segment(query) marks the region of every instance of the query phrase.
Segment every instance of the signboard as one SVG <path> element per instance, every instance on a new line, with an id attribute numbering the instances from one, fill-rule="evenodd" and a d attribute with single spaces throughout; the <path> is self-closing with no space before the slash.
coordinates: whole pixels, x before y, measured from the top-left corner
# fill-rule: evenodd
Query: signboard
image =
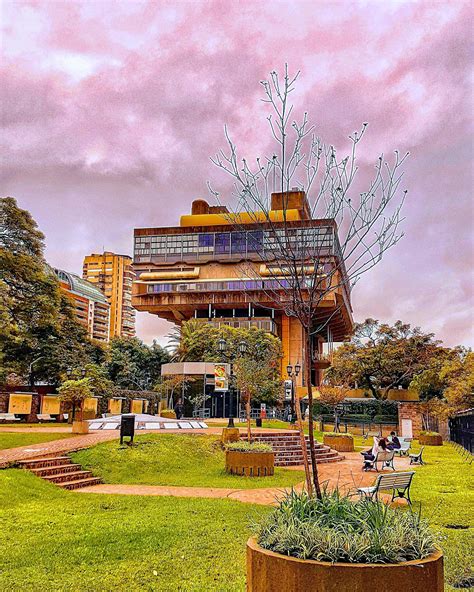
<path id="1" fill-rule="evenodd" d="M 290 380 L 285 380 L 284 382 L 285 396 L 285 400 L 291 400 L 292 396 L 292 381 Z"/>
<path id="2" fill-rule="evenodd" d="M 12 393 L 9 398 L 9 402 L 8 413 L 19 414 L 30 414 L 32 405 L 32 394 L 18 394 Z"/>
<path id="3" fill-rule="evenodd" d="M 141 414 L 143 409 L 143 400 L 133 399 L 131 402 L 131 413 L 134 414 Z"/>
<path id="4" fill-rule="evenodd" d="M 60 401 L 59 397 L 46 395 L 42 397 L 41 409 L 41 413 L 43 414 L 56 415 L 60 414 Z"/>
<path id="5" fill-rule="evenodd" d="M 120 399 L 110 399 L 109 402 L 109 413 L 111 413 L 115 415 L 121 414 L 122 408 L 122 400 Z"/>
<path id="6" fill-rule="evenodd" d="M 83 415 L 84 419 L 90 419 L 94 418 L 97 414 L 98 404 L 98 398 L 89 398 L 84 400 L 83 405 Z"/>
<path id="7" fill-rule="evenodd" d="M 214 392 L 223 392 L 228 390 L 228 383 L 227 364 L 214 364 L 214 373 L 215 385 Z"/>

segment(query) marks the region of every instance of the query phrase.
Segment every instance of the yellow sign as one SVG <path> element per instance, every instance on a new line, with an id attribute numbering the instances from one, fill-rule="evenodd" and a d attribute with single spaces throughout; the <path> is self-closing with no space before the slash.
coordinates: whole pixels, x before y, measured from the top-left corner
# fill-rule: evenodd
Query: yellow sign
<path id="1" fill-rule="evenodd" d="M 84 419 L 91 419 L 95 418 L 97 414 L 98 404 L 98 398 L 89 398 L 84 400 L 83 405 L 83 415 Z"/>
<path id="2" fill-rule="evenodd" d="M 122 409 L 122 400 L 120 399 L 110 399 L 109 402 L 109 413 L 115 414 L 117 415 L 121 413 Z"/>
<path id="3" fill-rule="evenodd" d="M 31 413 L 32 399 L 32 395 L 24 394 L 16 394 L 12 393 L 9 398 L 9 402 L 8 413 L 19 414 L 26 414 L 26 415 Z"/>
<path id="4" fill-rule="evenodd" d="M 60 414 L 60 402 L 59 397 L 46 395 L 42 397 L 41 412 L 42 414 L 46 414 L 55 415 Z"/>
<path id="5" fill-rule="evenodd" d="M 228 391 L 227 364 L 215 364 L 214 367 L 215 386 L 214 391 L 219 392 Z"/>
<path id="6" fill-rule="evenodd" d="M 131 413 L 135 414 L 139 414 L 142 413 L 143 405 L 143 400 L 139 400 L 135 399 L 131 401 Z"/>

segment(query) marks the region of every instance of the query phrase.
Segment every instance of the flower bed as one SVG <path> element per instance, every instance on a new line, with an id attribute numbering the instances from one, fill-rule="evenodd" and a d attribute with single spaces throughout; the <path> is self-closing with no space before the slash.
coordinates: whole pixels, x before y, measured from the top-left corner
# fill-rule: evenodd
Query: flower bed
<path id="1" fill-rule="evenodd" d="M 237 475 L 254 476 L 268 476 L 274 474 L 274 453 L 270 445 L 259 443 L 249 443 L 245 440 L 228 444 L 226 448 L 226 472 Z"/>
<path id="2" fill-rule="evenodd" d="M 417 513 L 389 507 L 381 502 L 362 500 L 354 502 L 336 492 L 323 494 L 323 499 L 309 498 L 306 493 L 290 493 L 255 529 L 256 537 L 249 540 L 247 548 L 247 576 L 248 590 L 255 592 L 303 590 L 318 592 L 349 589 L 354 590 L 376 590 L 380 592 L 391 590 L 393 582 L 397 581 L 397 589 L 409 589 L 413 592 L 443 592 L 443 555 L 435 546 L 435 540 L 426 523 Z"/>
<path id="3" fill-rule="evenodd" d="M 339 452 L 354 452 L 354 440 L 352 434 L 328 433 L 323 434 L 323 443 L 333 449 Z"/>
<path id="4" fill-rule="evenodd" d="M 442 436 L 436 432 L 422 431 L 419 435 L 419 445 L 439 446 L 443 446 Z"/>

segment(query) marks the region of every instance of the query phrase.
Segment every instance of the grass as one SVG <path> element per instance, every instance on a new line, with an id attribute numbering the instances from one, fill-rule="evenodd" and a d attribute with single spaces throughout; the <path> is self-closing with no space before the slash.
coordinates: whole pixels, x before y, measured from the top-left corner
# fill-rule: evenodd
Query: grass
<path id="1" fill-rule="evenodd" d="M 249 535 L 248 521 L 267 512 L 268 508 L 222 499 L 201 499 L 95 495 L 63 491 L 21 470 L 0 470 L 0 549 L 0 590 L 19 590 L 23 592 L 50 591 L 66 591 L 80 592 L 130 590 L 197 592 L 243 592 L 245 588 L 245 543 Z"/>
<path id="2" fill-rule="evenodd" d="M 64 433 L 40 433 L 36 432 L 28 433 L 0 432 L 0 450 L 5 449 L 47 442 L 64 438 L 71 437 L 72 434 Z"/>
<path id="3" fill-rule="evenodd" d="M 446 590 L 455 591 L 453 584 L 474 576 L 473 566 L 474 562 L 474 514 L 472 510 L 474 506 L 474 466 L 463 461 L 461 456 L 451 444 L 445 443 L 442 447 L 426 446 L 423 456 L 427 464 L 416 468 L 416 474 L 413 482 L 411 495 L 412 499 L 420 502 L 423 514 L 429 521 L 440 538 L 440 544 L 445 554 L 445 574 L 447 582 Z M 449 526 L 460 526 L 469 528 L 449 528 Z M 416 442 L 413 447 L 416 452 L 419 448 Z"/>
<path id="4" fill-rule="evenodd" d="M 110 441 L 76 453 L 72 456 L 74 461 L 91 470 L 107 483 L 116 483 L 227 488 L 248 489 L 266 487 L 281 487 L 294 485 L 304 479 L 304 472 L 279 468 L 275 468 L 275 475 L 266 477 L 248 477 L 225 474 L 225 454 L 220 447 L 218 438 L 214 436 L 200 435 L 147 434 L 136 436 L 134 446 L 121 445 L 115 441 Z"/>

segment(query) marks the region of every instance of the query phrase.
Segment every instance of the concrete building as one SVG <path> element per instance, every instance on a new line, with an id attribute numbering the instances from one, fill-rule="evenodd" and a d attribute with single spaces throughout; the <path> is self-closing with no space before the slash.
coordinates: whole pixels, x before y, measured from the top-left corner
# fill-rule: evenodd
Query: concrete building
<path id="1" fill-rule="evenodd" d="M 135 312 L 131 302 L 132 282 L 135 275 L 133 270 L 131 257 L 106 251 L 100 254 L 92 254 L 84 258 L 83 269 L 83 278 L 95 285 L 104 293 L 110 305 L 110 337 L 135 337 Z"/>
<path id="2" fill-rule="evenodd" d="M 296 318 L 287 316 L 271 297 L 285 279 L 285 270 L 275 261 L 274 265 L 281 277 L 275 282 L 275 269 L 269 270 L 262 255 L 274 239 L 275 228 L 291 228 L 292 236 L 318 245 L 318 252 L 324 253 L 324 266 L 333 266 L 340 253 L 336 226 L 333 220 L 312 219 L 304 191 L 272 194 L 270 218 L 273 231 L 262 212 L 240 214 L 237 226 L 233 221 L 233 217 L 224 206 L 211 206 L 203 200 L 193 201 L 191 215 L 182 215 L 179 226 L 136 229 L 134 233 L 134 266 L 136 278 L 133 284 L 132 304 L 137 310 L 146 311 L 178 324 L 193 317 L 206 322 L 244 327 L 256 326 L 281 337 L 284 353 L 281 370 L 282 378 L 286 378 L 286 365 L 304 364 L 304 342 L 301 324 Z M 315 384 L 317 377 L 315 373 L 328 366 L 322 364 L 323 342 L 341 341 L 351 333 L 353 327 L 349 290 L 340 282 L 321 304 L 321 317 L 328 319 L 324 334 L 315 336 L 314 350 L 322 354 L 315 359 L 312 370 Z M 304 386 L 304 371 L 297 377 L 297 389 Z M 253 269 L 251 274 L 243 273 L 243 266 Z M 343 263 L 333 269 L 344 269 Z"/>
<path id="3" fill-rule="evenodd" d="M 104 342 L 109 342 L 109 327 L 110 319 L 109 314 L 110 308 L 107 300 L 103 293 L 95 286 L 89 282 L 72 273 L 58 269 L 54 269 L 59 281 L 61 290 L 68 295 L 72 302 L 77 319 L 84 327 L 87 330 L 89 337 Z"/>

